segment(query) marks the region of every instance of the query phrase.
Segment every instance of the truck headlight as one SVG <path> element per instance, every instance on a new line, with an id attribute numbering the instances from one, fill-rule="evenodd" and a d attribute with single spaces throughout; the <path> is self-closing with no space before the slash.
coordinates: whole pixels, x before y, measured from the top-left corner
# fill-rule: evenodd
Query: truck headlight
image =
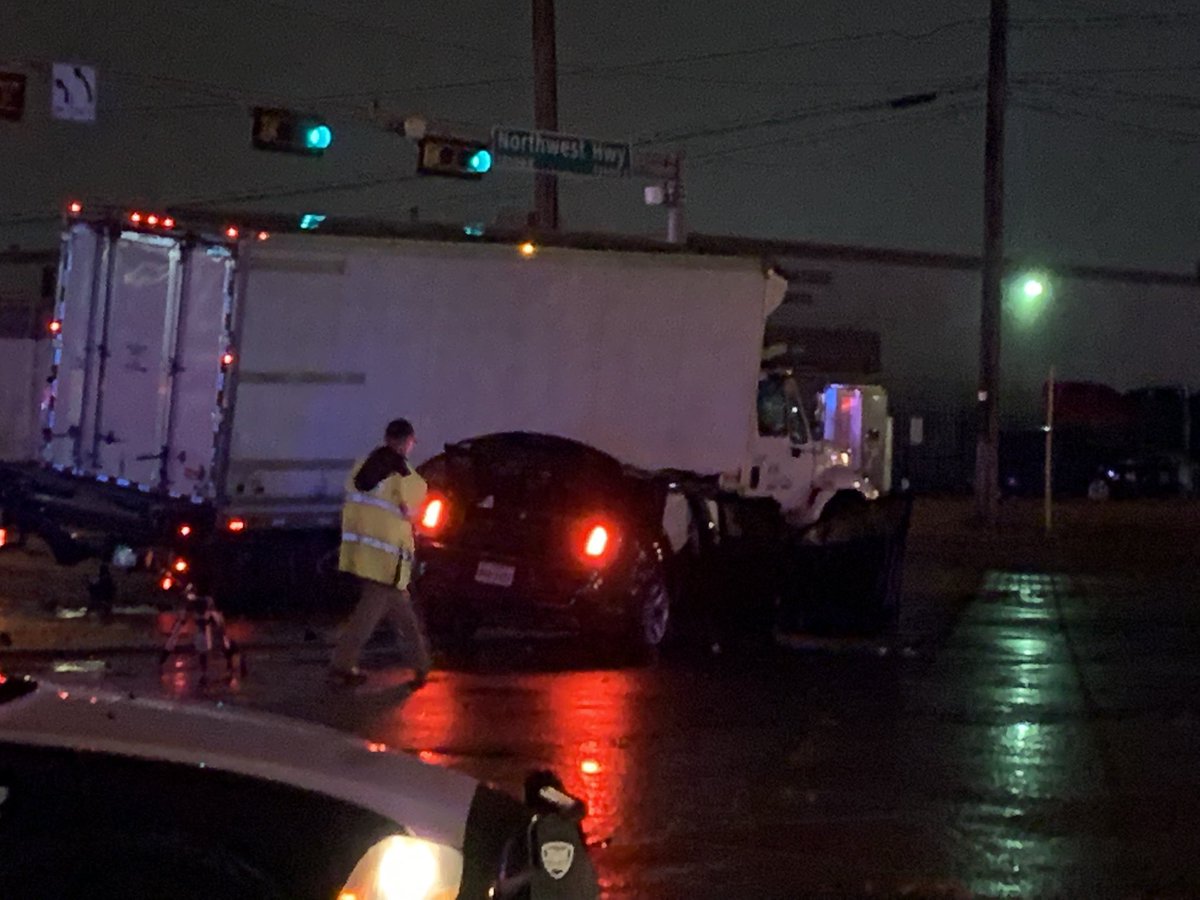
<path id="1" fill-rule="evenodd" d="M 337 900 L 453 900 L 458 895 L 463 873 L 463 859 L 461 853 L 453 848 L 408 836 L 394 835 L 379 842 L 370 848 L 357 864 L 339 895 Z"/>

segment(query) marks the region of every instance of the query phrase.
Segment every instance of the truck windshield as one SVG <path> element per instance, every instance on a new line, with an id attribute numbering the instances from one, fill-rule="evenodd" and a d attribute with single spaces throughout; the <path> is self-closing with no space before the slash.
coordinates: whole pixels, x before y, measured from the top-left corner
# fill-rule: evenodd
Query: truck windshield
<path id="1" fill-rule="evenodd" d="M 792 379 L 781 375 L 769 375 L 760 379 L 757 402 L 759 435 L 769 437 L 789 437 L 794 444 L 806 444 L 809 439 L 807 421 L 801 408 L 797 389 Z"/>

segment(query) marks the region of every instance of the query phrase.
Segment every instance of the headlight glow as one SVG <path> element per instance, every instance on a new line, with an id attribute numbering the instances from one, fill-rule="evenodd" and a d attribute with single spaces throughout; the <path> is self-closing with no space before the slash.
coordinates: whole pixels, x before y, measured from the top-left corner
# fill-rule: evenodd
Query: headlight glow
<path id="1" fill-rule="evenodd" d="M 458 893 L 462 877 L 463 863 L 461 853 L 452 848 L 408 836 L 394 835 L 383 840 L 371 847 L 356 866 L 339 895 L 346 900 L 454 900 Z"/>

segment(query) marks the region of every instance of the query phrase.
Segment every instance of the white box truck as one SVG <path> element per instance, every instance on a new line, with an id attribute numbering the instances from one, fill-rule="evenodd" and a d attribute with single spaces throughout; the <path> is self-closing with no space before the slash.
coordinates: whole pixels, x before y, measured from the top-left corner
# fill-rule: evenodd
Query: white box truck
<path id="1" fill-rule="evenodd" d="M 651 242 L 607 237 L 563 237 L 535 244 L 515 234 L 474 237 L 445 228 L 387 228 L 360 222 L 328 223 L 309 233 L 282 219 L 104 210 L 70 217 L 64 230 L 56 311 L 52 402 L 45 414 L 42 465 L 9 470 L 3 481 L 10 526 L 43 533 L 65 561 L 93 552 L 126 563 L 164 565 L 187 552 L 187 565 L 232 572 L 248 559 L 265 582 L 324 558 L 335 543 L 345 478 L 354 461 L 379 443 L 385 422 L 401 415 L 414 422 L 419 438 L 417 463 L 457 441 L 492 432 L 528 431 L 560 435 L 591 445 L 636 468 L 697 473 L 750 496 L 773 496 L 793 522 L 810 523 L 837 490 L 873 491 L 845 446 L 813 433 L 809 407 L 786 372 L 762 364 L 764 322 L 783 296 L 785 284 L 760 258 L 698 254 Z"/>

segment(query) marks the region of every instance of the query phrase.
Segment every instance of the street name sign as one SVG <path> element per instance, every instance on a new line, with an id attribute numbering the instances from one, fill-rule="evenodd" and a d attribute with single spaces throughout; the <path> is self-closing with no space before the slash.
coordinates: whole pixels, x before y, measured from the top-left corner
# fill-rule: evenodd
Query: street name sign
<path id="1" fill-rule="evenodd" d="M 632 152 L 630 144 L 551 132 L 495 126 L 492 136 L 492 154 L 498 166 L 593 176 L 623 177 L 630 175 Z"/>

